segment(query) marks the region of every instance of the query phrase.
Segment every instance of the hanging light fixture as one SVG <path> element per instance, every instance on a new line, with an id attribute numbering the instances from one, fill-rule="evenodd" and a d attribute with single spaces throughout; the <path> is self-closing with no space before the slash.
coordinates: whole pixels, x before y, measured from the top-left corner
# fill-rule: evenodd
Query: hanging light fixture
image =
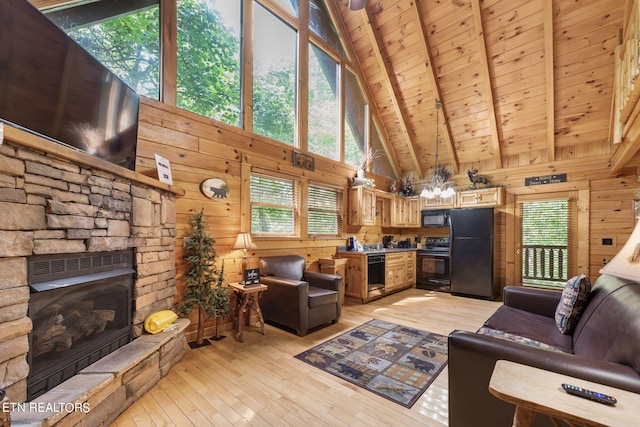
<path id="1" fill-rule="evenodd" d="M 441 109 L 442 105 L 440 101 L 436 100 L 435 104 L 436 112 L 436 138 L 435 163 L 434 172 L 430 182 L 426 184 L 420 196 L 430 199 L 438 197 L 443 198 L 449 198 L 455 196 L 455 191 L 450 182 L 447 181 L 447 177 L 443 175 L 442 170 L 439 169 L 438 160 L 439 132 L 439 110 Z"/>

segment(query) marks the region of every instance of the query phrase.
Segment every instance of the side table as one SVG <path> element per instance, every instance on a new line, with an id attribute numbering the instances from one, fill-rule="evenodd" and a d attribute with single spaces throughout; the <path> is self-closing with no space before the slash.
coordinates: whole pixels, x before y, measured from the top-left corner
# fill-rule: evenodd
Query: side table
<path id="1" fill-rule="evenodd" d="M 618 426 L 636 426 L 640 417 L 640 394 L 635 393 L 545 370 L 500 359 L 496 364 L 489 385 L 489 390 L 493 395 L 506 402 L 516 404 L 513 427 L 529 427 L 538 412 L 566 421 L 570 426 Z M 566 393 L 561 386 L 563 382 L 616 397 L 618 402 L 615 406 L 606 405 Z"/>
<path id="2" fill-rule="evenodd" d="M 262 334 L 266 336 L 264 329 L 264 321 L 259 304 L 259 299 L 261 294 L 268 289 L 267 285 L 262 284 L 245 287 L 243 284 L 237 283 L 228 284 L 236 295 L 236 304 L 234 314 L 234 328 L 236 332 L 236 338 L 239 342 L 243 342 L 243 323 L 250 324 L 251 312 L 252 310 L 256 312 L 260 325 Z"/>

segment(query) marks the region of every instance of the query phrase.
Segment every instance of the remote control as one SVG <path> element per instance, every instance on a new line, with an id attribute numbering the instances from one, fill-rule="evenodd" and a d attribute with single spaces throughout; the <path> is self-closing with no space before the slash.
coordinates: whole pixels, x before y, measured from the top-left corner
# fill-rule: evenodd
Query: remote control
<path id="1" fill-rule="evenodd" d="M 574 395 L 588 399 L 601 403 L 611 405 L 615 405 L 617 402 L 616 398 L 611 396 L 567 384 L 562 384 L 562 388 L 568 393 Z"/>

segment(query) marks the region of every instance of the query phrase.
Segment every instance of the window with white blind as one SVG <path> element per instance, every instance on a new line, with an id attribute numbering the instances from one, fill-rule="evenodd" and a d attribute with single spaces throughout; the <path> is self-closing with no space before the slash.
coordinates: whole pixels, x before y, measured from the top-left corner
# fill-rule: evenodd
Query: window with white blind
<path id="1" fill-rule="evenodd" d="M 299 184 L 296 179 L 257 173 L 252 173 L 250 181 L 251 227 L 251 233 L 260 236 L 296 236 L 298 232 L 298 192 Z"/>
<path id="2" fill-rule="evenodd" d="M 342 229 L 342 191 L 337 189 L 319 186 L 311 184 L 308 191 L 308 235 L 336 236 L 340 236 Z"/>
<path id="3" fill-rule="evenodd" d="M 521 204 L 521 244 L 522 282 L 524 286 L 530 286 L 556 288 L 562 289 L 572 270 L 573 250 L 572 239 L 575 223 L 572 213 L 572 205 L 571 200 L 548 200 L 527 202 Z"/>

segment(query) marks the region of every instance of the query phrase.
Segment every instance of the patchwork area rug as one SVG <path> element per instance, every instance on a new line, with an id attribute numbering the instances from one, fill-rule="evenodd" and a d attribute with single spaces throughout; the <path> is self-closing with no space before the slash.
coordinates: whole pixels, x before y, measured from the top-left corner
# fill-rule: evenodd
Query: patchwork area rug
<path id="1" fill-rule="evenodd" d="M 374 319 L 362 325 L 329 340 L 295 356 L 296 358 L 406 407 L 410 408 L 447 364 L 447 336 L 423 331 Z"/>

